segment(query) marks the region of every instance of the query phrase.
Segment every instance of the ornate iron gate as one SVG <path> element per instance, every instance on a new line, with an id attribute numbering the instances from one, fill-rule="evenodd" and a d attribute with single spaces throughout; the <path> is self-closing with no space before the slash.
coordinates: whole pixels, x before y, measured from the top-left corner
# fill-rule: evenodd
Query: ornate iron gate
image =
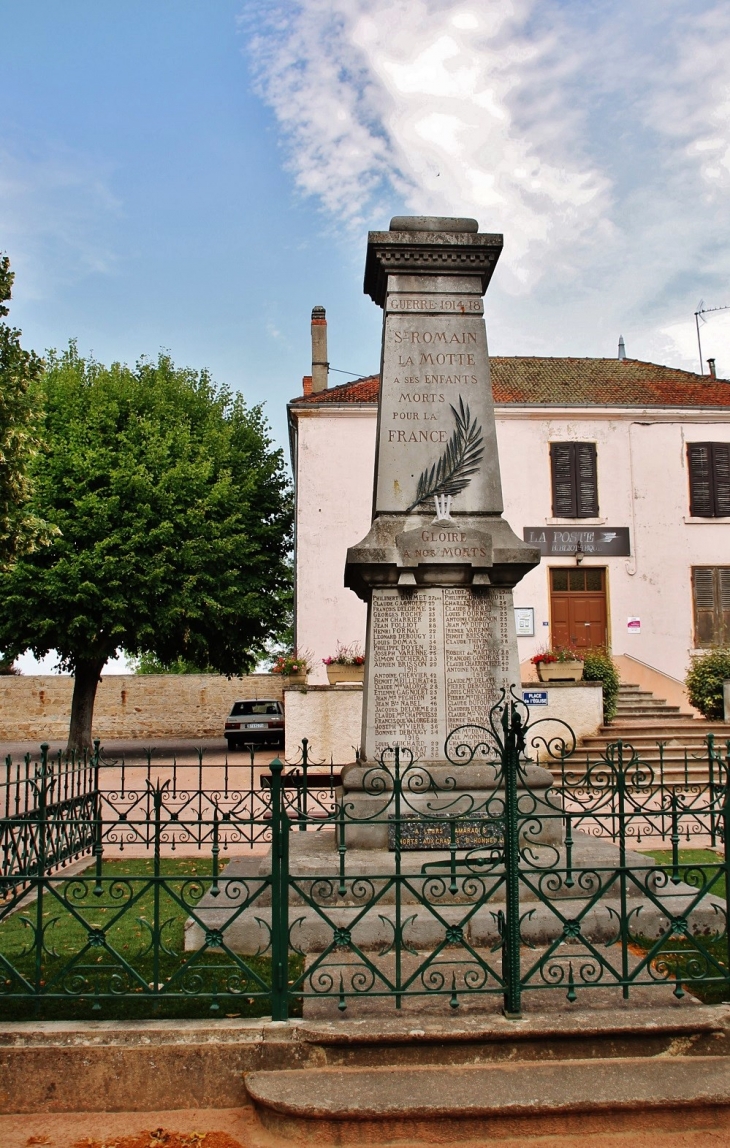
<path id="1" fill-rule="evenodd" d="M 711 746 L 710 776 L 704 784 L 666 785 L 631 747 L 617 741 L 598 761 L 570 770 L 575 741 L 569 727 L 546 718 L 526 727 L 523 703 L 511 698 L 492 710 L 490 729 L 468 726 L 452 732 L 445 748 L 452 770 L 425 767 L 397 746 L 371 767 L 361 766 L 360 788 L 368 803 L 342 797 L 332 818 L 338 847 L 328 864 L 312 847 L 289 853 L 291 823 L 275 788 L 272 950 L 279 978 L 274 987 L 273 1014 L 283 1020 L 292 1002 L 336 995 L 341 1011 L 362 995 L 391 997 L 398 1008 L 407 997 L 444 995 L 453 1008 L 481 993 L 501 994 L 505 1016 L 519 1017 L 525 994 L 561 990 L 571 1002 L 589 988 L 613 986 L 627 999 L 633 987 L 671 985 L 676 996 L 683 996 L 686 984 L 720 995 L 728 987 L 727 858 L 711 851 L 727 838 L 728 796 L 726 763 Z M 369 852 L 381 868 L 367 871 L 368 851 L 356 847 L 363 833 L 379 833 L 390 849 Z M 702 863 L 680 858 L 680 847 L 700 841 L 711 847 Z M 285 984 L 286 959 L 293 949 L 307 964 L 292 984 Z M 429 837 L 436 860 L 409 866 L 408 859 Z M 645 851 L 653 848 L 668 850 L 658 861 Z M 460 782 L 461 771 L 471 771 L 471 785 Z"/>

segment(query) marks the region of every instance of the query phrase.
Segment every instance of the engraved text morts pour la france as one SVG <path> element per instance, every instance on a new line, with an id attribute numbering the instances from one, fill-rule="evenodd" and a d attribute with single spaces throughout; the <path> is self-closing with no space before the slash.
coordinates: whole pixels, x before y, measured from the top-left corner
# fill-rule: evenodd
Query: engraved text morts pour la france
<path id="1" fill-rule="evenodd" d="M 423 761 L 444 762 L 444 739 L 453 728 L 469 723 L 484 724 L 502 689 L 520 684 L 512 604 L 512 586 L 539 561 L 539 551 L 518 539 L 504 519 L 482 299 L 502 247 L 502 236 L 479 233 L 476 220 L 409 218 L 393 219 L 390 231 L 369 234 L 364 290 L 385 310 L 372 527 L 366 538 L 348 550 L 345 582 L 369 604 L 362 744 L 364 760 L 373 761 L 387 746 L 404 745 Z"/>

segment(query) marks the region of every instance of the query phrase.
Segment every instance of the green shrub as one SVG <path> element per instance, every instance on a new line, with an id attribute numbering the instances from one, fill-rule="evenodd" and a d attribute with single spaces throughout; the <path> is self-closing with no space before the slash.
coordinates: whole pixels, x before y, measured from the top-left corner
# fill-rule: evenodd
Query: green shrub
<path id="1" fill-rule="evenodd" d="M 723 691 L 723 681 L 730 678 L 730 649 L 718 649 L 693 660 L 685 680 L 690 703 L 701 712 L 704 717 L 711 720 L 723 720 L 724 714 Z"/>
<path id="2" fill-rule="evenodd" d="M 587 681 L 600 681 L 603 686 L 603 711 L 605 724 L 610 722 L 616 713 L 616 704 L 620 685 L 618 673 L 608 651 L 601 649 L 591 649 L 583 655 L 584 668 L 583 679 Z"/>

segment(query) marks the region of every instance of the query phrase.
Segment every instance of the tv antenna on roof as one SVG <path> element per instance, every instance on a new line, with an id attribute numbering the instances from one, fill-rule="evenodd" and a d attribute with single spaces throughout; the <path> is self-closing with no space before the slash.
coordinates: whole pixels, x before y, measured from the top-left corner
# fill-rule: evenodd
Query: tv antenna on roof
<path id="1" fill-rule="evenodd" d="M 730 310 L 730 305 L 711 308 L 704 308 L 704 300 L 700 299 L 697 309 L 694 314 L 695 316 L 698 344 L 698 348 L 700 364 L 700 374 L 704 375 L 701 344 L 700 327 L 700 322 L 705 323 L 704 314 L 724 310 Z"/>

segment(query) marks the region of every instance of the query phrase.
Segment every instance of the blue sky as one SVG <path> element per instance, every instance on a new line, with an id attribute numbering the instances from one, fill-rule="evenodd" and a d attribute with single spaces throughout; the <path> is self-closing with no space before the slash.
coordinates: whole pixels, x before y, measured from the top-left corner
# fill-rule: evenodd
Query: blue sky
<path id="1" fill-rule="evenodd" d="M 486 299 L 490 349 L 501 354 L 613 356 L 621 332 L 630 356 L 697 370 L 694 308 L 730 304 L 730 8 L 724 0 L 424 0 L 48 0 L 0 0 L 4 95 L 0 115 L 0 242 L 18 275 L 11 317 L 37 351 L 77 338 L 82 352 L 129 361 L 167 348 L 179 364 L 209 368 L 217 381 L 242 390 L 249 403 L 264 401 L 276 439 L 285 445 L 285 402 L 297 393 L 309 363 L 309 314 L 314 303 L 327 307 L 332 367 L 366 374 L 378 368 L 380 313 L 361 292 L 367 229 L 387 227 L 390 216 L 402 212 L 475 215 L 484 230 L 505 232 L 505 250 Z M 708 316 L 702 347 L 730 377 L 730 311 Z"/>
<path id="2" fill-rule="evenodd" d="M 132 360 L 168 347 L 177 363 L 209 368 L 216 380 L 242 390 L 251 402 L 264 401 L 278 440 L 285 441 L 285 401 L 297 393 L 309 359 L 309 315 L 313 304 L 325 302 L 332 320 L 332 364 L 365 373 L 378 366 L 379 316 L 360 291 L 364 243 L 338 242 L 315 200 L 302 197 L 286 170 L 274 115 L 254 93 L 244 51 L 240 0 L 118 0 L 114 4 L 88 0 L 0 0 L 3 46 L 3 108 L 0 120 L 0 249 L 8 252 L 17 275 L 11 319 L 23 329 L 24 342 L 39 349 L 65 344 L 71 336 L 102 360 Z"/>

